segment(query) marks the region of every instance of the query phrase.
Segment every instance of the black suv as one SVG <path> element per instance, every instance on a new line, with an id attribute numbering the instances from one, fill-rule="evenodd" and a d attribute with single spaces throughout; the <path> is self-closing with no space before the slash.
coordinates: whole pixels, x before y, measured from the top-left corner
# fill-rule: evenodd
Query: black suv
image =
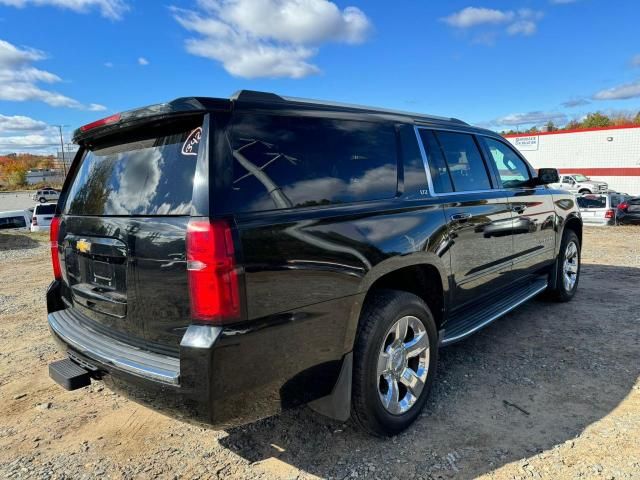
<path id="1" fill-rule="evenodd" d="M 555 169 L 534 170 L 501 136 L 455 119 L 281 97 L 273 94 L 243 91 L 230 98 L 187 98 L 111 116 L 80 128 L 73 139 L 81 146 L 64 186 L 51 229 L 54 281 L 47 292 L 48 323 L 66 358 L 50 365 L 50 376 L 70 390 L 99 379 L 136 400 L 181 417 L 221 427 L 244 423 L 307 403 L 317 411 L 343 421 L 351 417 L 372 434 L 393 435 L 410 425 L 420 413 L 435 377 L 438 348 L 461 340 L 543 291 L 564 302 L 572 298 L 579 282 L 582 223 L 572 194 L 545 186 L 559 180 Z"/>

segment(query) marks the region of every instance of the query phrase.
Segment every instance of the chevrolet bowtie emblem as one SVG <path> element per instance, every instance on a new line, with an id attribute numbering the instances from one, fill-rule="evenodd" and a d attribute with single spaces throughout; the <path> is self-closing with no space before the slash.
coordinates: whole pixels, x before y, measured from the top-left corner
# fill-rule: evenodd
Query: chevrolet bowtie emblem
<path id="1" fill-rule="evenodd" d="M 87 241 L 88 240 L 81 239 L 76 242 L 76 247 L 77 251 L 82 253 L 86 253 L 90 252 L 91 248 L 91 242 Z"/>

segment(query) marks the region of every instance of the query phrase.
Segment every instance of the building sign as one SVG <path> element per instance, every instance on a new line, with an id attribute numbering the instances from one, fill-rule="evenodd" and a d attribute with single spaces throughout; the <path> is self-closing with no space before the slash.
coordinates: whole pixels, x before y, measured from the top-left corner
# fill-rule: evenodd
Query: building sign
<path id="1" fill-rule="evenodd" d="M 539 140 L 539 136 L 535 135 L 536 136 L 529 136 L 517 137 L 513 138 L 513 143 L 519 150 L 524 151 L 533 151 L 538 150 Z"/>

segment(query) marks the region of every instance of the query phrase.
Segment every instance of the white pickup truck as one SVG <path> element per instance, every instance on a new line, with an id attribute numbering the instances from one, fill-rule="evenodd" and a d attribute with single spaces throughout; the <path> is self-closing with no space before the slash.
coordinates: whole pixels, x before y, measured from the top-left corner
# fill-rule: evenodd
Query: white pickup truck
<path id="1" fill-rule="evenodd" d="M 552 185 L 554 187 L 569 191 L 573 193 L 585 194 L 600 193 L 608 192 L 608 184 L 605 182 L 593 180 L 583 174 L 573 173 L 560 174 L 560 183 Z"/>

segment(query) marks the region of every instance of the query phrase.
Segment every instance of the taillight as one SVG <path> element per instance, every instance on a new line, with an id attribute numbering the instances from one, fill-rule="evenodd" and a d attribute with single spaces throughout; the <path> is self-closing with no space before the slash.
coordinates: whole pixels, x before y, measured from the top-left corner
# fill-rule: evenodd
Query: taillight
<path id="1" fill-rule="evenodd" d="M 234 250 L 231 229 L 227 221 L 203 219 L 192 219 L 188 224 L 186 236 L 186 243 L 187 265 L 192 318 L 198 321 L 212 323 L 223 323 L 237 319 L 240 317 L 239 282 L 235 261 Z"/>
<path id="2" fill-rule="evenodd" d="M 629 205 L 627 202 L 621 202 L 617 207 L 618 209 L 626 212 Z"/>
<path id="3" fill-rule="evenodd" d="M 37 218 L 38 217 L 34 216 L 32 218 L 32 224 L 33 226 L 37 226 Z"/>
<path id="4" fill-rule="evenodd" d="M 80 129 L 83 132 L 102 126 L 118 122 L 121 118 L 121 114 L 117 113 L 108 117 L 95 121 L 85 125 L 81 126 Z"/>
<path id="5" fill-rule="evenodd" d="M 60 280 L 62 278 L 58 246 L 58 239 L 60 223 L 60 217 L 56 216 L 52 219 L 50 226 L 50 245 L 52 262 L 54 277 L 56 280 Z"/>
<path id="6" fill-rule="evenodd" d="M 615 214 L 614 210 L 612 209 L 608 209 L 605 213 L 605 218 L 609 219 L 614 218 Z"/>

